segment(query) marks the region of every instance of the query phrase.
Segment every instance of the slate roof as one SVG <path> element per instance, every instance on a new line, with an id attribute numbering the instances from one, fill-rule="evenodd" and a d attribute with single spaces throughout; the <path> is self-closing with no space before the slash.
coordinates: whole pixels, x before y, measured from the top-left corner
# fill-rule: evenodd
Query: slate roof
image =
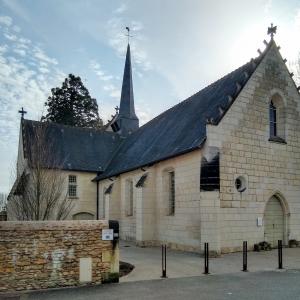
<path id="1" fill-rule="evenodd" d="M 93 180 L 100 180 L 114 176 L 173 157 L 189 152 L 201 147 L 205 141 L 206 137 L 206 123 L 217 124 L 222 118 L 251 76 L 273 42 L 270 42 L 269 45 L 261 55 L 208 86 L 185 100 L 164 112 L 141 127 L 126 138 L 109 164 L 103 174 L 98 176 Z"/>
<path id="2" fill-rule="evenodd" d="M 105 132 L 97 129 L 73 127 L 54 123 L 43 123 L 36 121 L 22 119 L 22 128 L 24 152 L 24 156 L 31 161 L 34 150 L 33 146 L 35 138 L 38 135 L 36 133 L 44 127 L 43 136 L 45 143 L 51 147 L 51 152 L 53 155 L 50 163 L 54 169 L 56 167 L 66 170 L 96 172 L 104 169 L 117 148 L 120 144 L 121 140 L 118 134 L 110 132 Z"/>

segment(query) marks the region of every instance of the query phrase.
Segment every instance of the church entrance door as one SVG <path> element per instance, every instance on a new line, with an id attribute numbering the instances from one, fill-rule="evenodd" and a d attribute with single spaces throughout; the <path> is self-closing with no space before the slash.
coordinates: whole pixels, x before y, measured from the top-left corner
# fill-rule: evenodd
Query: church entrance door
<path id="1" fill-rule="evenodd" d="M 278 243 L 278 240 L 284 240 L 284 215 L 282 206 L 279 199 L 277 197 L 273 196 L 274 197 L 271 197 L 266 206 L 264 217 L 264 231 L 265 241 L 269 242 L 270 243 L 272 247 L 276 247 Z"/>

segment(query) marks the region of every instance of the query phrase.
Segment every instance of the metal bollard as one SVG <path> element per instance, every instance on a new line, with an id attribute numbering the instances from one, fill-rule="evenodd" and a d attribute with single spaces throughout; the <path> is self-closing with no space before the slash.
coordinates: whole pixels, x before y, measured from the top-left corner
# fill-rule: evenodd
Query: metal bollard
<path id="1" fill-rule="evenodd" d="M 204 255 L 205 261 L 204 270 L 204 274 L 209 274 L 209 245 L 210 244 L 206 243 L 204 245 Z"/>
<path id="2" fill-rule="evenodd" d="M 167 278 L 166 271 L 166 247 L 167 247 L 166 245 L 162 245 L 162 249 L 161 247 L 162 251 L 162 274 L 161 278 Z"/>
<path id="3" fill-rule="evenodd" d="M 247 269 L 247 241 L 243 241 L 243 270 L 241 271 L 245 272 L 249 271 Z"/>
<path id="4" fill-rule="evenodd" d="M 282 258 L 282 240 L 278 240 L 278 269 L 283 269 Z"/>

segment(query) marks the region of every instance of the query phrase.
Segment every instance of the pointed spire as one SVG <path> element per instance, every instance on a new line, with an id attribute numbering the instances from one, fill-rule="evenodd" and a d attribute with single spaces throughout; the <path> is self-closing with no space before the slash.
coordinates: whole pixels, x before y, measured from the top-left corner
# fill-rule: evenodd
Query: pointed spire
<path id="1" fill-rule="evenodd" d="M 132 119 L 132 118 L 137 119 L 135 112 L 134 103 L 133 85 L 132 78 L 131 56 L 130 53 L 130 45 L 128 44 L 127 48 L 126 59 L 125 63 L 123 79 L 121 97 L 120 104 L 120 108 L 119 115 L 127 118 Z"/>
<path id="2" fill-rule="evenodd" d="M 117 127 L 121 132 L 126 134 L 135 130 L 139 128 L 139 121 L 135 113 L 134 101 L 133 86 L 132 75 L 131 58 L 130 49 L 130 45 L 128 42 L 125 64 L 123 78 L 122 88 L 121 95 L 119 112 L 116 121 L 118 126 Z"/>

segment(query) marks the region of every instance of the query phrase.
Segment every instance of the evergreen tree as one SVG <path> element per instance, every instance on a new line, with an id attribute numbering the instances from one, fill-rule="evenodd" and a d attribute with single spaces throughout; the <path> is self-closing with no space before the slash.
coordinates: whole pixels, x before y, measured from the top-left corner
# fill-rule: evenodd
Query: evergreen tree
<path id="1" fill-rule="evenodd" d="M 64 81 L 61 87 L 51 89 L 51 96 L 49 96 L 45 105 L 47 108 L 47 115 L 42 117 L 42 121 L 50 121 L 62 124 L 79 127 L 101 127 L 103 124 L 98 113 L 98 106 L 96 100 L 90 96 L 89 92 L 82 82 L 80 76 L 77 77 L 72 74 L 70 74 Z"/>

